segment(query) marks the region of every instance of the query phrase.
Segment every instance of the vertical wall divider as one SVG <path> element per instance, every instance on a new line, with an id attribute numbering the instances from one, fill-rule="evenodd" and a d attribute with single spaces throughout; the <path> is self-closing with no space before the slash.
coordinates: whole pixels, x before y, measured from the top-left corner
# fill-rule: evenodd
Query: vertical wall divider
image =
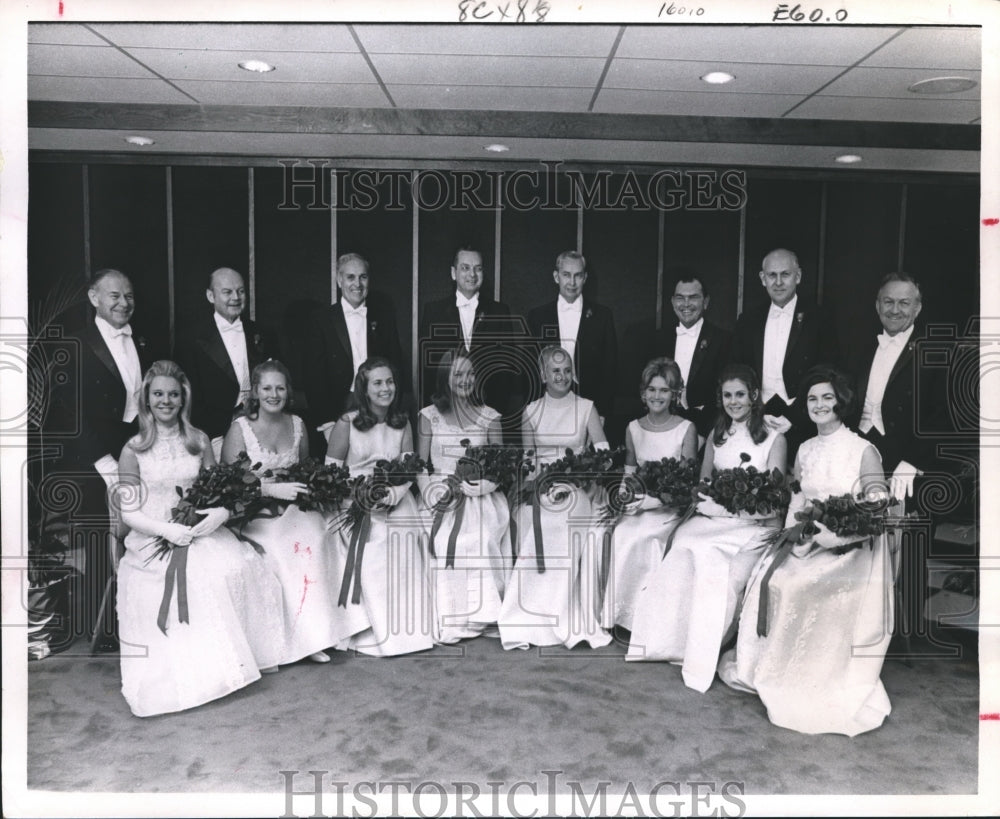
<path id="1" fill-rule="evenodd" d="M 493 270 L 494 268 L 494 300 L 500 302 L 501 284 L 501 268 L 502 218 L 503 203 L 500 197 L 500 191 L 503 188 L 499 188 L 495 210 L 495 219 L 494 223 L 495 233 L 494 239 L 495 245 Z M 503 177 L 502 171 L 498 178 L 498 187 Z"/>
<path id="2" fill-rule="evenodd" d="M 83 267 L 86 280 L 89 284 L 92 274 L 91 243 L 90 208 L 89 183 L 89 165 L 85 163 L 82 166 L 82 196 L 83 218 L 83 247 L 84 262 Z"/>
<path id="3" fill-rule="evenodd" d="M 655 325 L 657 332 L 662 328 L 663 320 L 664 273 L 665 233 L 665 214 L 663 208 L 658 208 L 658 242 L 657 265 L 656 298 L 656 310 Z"/>
<path id="4" fill-rule="evenodd" d="M 167 262 L 168 312 L 168 329 L 169 349 L 173 352 L 175 345 L 175 281 L 174 258 L 174 231 L 172 197 L 172 167 L 168 165 L 165 169 L 166 193 Z"/>
<path id="5" fill-rule="evenodd" d="M 897 272 L 904 272 L 906 228 L 908 188 L 908 183 L 903 183 L 901 187 L 899 226 L 898 248 L 897 255 Z"/>
<path id="6" fill-rule="evenodd" d="M 413 205 L 412 236 L 412 284 L 411 307 L 411 368 L 412 382 L 415 401 L 419 404 L 421 394 L 418 365 L 420 356 L 419 321 L 419 196 L 412 195 Z M 413 170 L 411 174 L 411 194 L 417 193 L 418 177 L 419 171 Z"/>
<path id="7" fill-rule="evenodd" d="M 251 165 L 248 169 L 248 270 L 247 274 L 249 295 L 249 311 L 251 320 L 256 320 L 256 268 L 255 245 L 255 182 L 254 169 Z"/>
<path id="8" fill-rule="evenodd" d="M 576 192 L 577 218 L 577 225 L 576 248 L 577 252 L 583 254 L 583 225 L 584 217 L 582 196 L 578 187 Z"/>
<path id="9" fill-rule="evenodd" d="M 337 297 L 337 280 L 338 238 L 337 234 L 338 226 L 338 196 L 336 169 L 331 169 L 332 196 L 330 206 L 330 304 L 336 303 Z"/>
<path id="10" fill-rule="evenodd" d="M 737 304 L 737 319 L 742 314 L 744 297 L 745 262 L 746 244 L 746 214 L 748 203 L 745 202 L 743 207 L 740 212 L 740 222 L 739 229 L 740 233 L 739 242 L 738 279 Z"/>
<path id="11" fill-rule="evenodd" d="M 828 189 L 827 182 L 824 181 L 821 185 L 819 224 L 818 258 L 817 265 L 817 304 L 822 306 L 823 300 L 825 265 L 826 227 L 827 219 L 827 201 Z"/>

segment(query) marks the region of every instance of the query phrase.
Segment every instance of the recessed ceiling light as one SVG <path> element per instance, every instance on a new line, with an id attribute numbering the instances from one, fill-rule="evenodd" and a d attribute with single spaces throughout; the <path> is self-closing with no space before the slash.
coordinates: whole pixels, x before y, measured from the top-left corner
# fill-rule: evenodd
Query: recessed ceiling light
<path id="1" fill-rule="evenodd" d="M 732 81 L 736 78 L 733 75 L 726 72 L 714 71 L 701 76 L 701 80 L 710 84 L 724 84 Z"/>
<path id="2" fill-rule="evenodd" d="M 846 154 L 835 157 L 836 162 L 844 164 L 853 164 L 861 162 L 863 158 L 859 155 L 853 154 Z"/>
<path id="3" fill-rule="evenodd" d="M 129 144 L 139 146 L 149 146 L 155 144 L 154 140 L 147 137 L 136 135 L 131 135 L 126 137 L 124 141 Z"/>
<path id="4" fill-rule="evenodd" d="M 483 149 L 489 152 L 500 153 L 508 152 L 511 149 L 507 145 L 499 143 L 495 143 L 484 146 L 486 147 Z"/>
<path id="5" fill-rule="evenodd" d="M 260 60 L 253 59 L 241 62 L 237 65 L 242 69 L 257 73 L 267 73 L 275 70 L 275 66 Z"/>
<path id="6" fill-rule="evenodd" d="M 947 94 L 964 92 L 976 87 L 976 81 L 963 77 L 938 77 L 917 82 L 909 86 L 908 91 L 920 94 Z"/>

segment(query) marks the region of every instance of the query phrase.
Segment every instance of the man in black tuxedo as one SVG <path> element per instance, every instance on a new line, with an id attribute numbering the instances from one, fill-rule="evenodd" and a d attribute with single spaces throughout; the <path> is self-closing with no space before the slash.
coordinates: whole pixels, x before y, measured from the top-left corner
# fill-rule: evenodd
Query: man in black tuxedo
<path id="1" fill-rule="evenodd" d="M 522 364 L 516 354 L 518 342 L 524 342 L 523 333 L 518 333 L 508 306 L 496 301 L 483 291 L 484 273 L 481 252 L 470 247 L 463 247 L 456 252 L 450 274 L 456 288 L 454 295 L 424 305 L 420 326 L 420 361 L 422 406 L 428 405 L 435 391 L 439 367 L 443 354 L 461 345 L 469 352 L 475 362 L 479 387 L 485 402 L 508 418 L 523 404 L 519 386 L 519 372 Z"/>
<path id="2" fill-rule="evenodd" d="M 794 398 L 800 381 L 809 368 L 819 363 L 835 364 L 837 360 L 836 337 L 834 324 L 817 309 L 802 304 L 796 292 L 802 273 L 796 254 L 788 249 L 776 249 L 765 255 L 759 277 L 770 298 L 768 305 L 744 312 L 739 318 L 733 339 L 733 356 L 735 361 L 751 366 L 760 375 L 766 412 L 771 416 L 784 418 L 793 428 L 787 432 L 789 443 L 789 459 L 793 458 L 797 445 L 811 435 L 803 408 L 793 407 Z"/>
<path id="3" fill-rule="evenodd" d="M 695 275 L 680 278 L 675 286 L 671 302 L 678 321 L 676 327 L 659 331 L 649 358 L 664 354 L 675 360 L 679 367 L 685 385 L 679 400 L 681 405 L 680 414 L 693 422 L 702 438 L 708 437 L 715 423 L 717 410 L 716 401 L 718 375 L 729 359 L 731 346 L 731 334 L 704 318 L 710 303 L 710 296 L 701 280 Z"/>
<path id="4" fill-rule="evenodd" d="M 528 323 L 536 342 L 542 347 L 554 344 L 562 346 L 572 358 L 578 394 L 594 402 L 602 423 L 613 410 L 617 377 L 617 340 L 613 317 L 610 309 L 583 297 L 583 288 L 587 278 L 585 257 L 577 251 L 565 251 L 557 257 L 553 278 L 560 292 L 556 300 L 535 308 L 529 313 Z"/>
<path id="5" fill-rule="evenodd" d="M 254 322 L 241 317 L 246 306 L 246 294 L 243 277 L 235 270 L 223 267 L 211 272 L 205 299 L 213 306 L 212 315 L 184 334 L 177 344 L 176 359 L 192 384 L 192 424 L 214 439 L 224 436 L 232 421 L 234 412 L 250 392 L 250 375 L 255 366 L 267 359 L 269 343 Z"/>
<path id="6" fill-rule="evenodd" d="M 396 365 L 404 384 L 407 362 L 403 360 L 393 306 L 387 297 L 369 291 L 370 274 L 368 262 L 358 254 L 348 253 L 339 257 L 337 264 L 337 282 L 341 294 L 338 301 L 316 315 L 309 333 L 309 344 L 305 355 L 308 379 L 304 386 L 309 406 L 309 418 L 313 427 L 336 421 L 342 414 L 355 406 L 352 388 L 358 366 L 371 356 L 384 356 Z"/>
<path id="7" fill-rule="evenodd" d="M 114 607 L 109 605 L 102 622 L 97 622 L 98 608 L 109 576 L 107 482 L 117 482 L 117 460 L 126 441 L 138 431 L 138 395 L 143 373 L 152 360 L 152 352 L 144 339 L 133 335 L 130 323 L 135 305 L 132 283 L 124 273 L 113 269 L 102 269 L 93 275 L 87 296 L 95 312 L 76 333 L 79 381 L 73 390 L 62 388 L 55 399 L 55 429 L 77 429 L 77 435 L 65 439 L 62 455 L 54 471 L 47 476 L 45 483 L 69 480 L 78 488 L 80 501 L 71 518 L 73 529 L 85 538 L 86 564 L 82 628 L 95 635 L 98 648 L 111 651 L 117 648 Z M 40 501 L 45 508 L 47 494 L 43 491 Z"/>

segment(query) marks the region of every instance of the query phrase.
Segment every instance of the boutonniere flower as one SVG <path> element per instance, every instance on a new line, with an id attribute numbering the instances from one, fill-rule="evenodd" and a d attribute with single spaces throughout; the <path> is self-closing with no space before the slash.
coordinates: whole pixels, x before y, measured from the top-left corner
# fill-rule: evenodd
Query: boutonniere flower
<path id="1" fill-rule="evenodd" d="M 804 312 L 798 312 L 795 317 L 797 323 L 801 325 L 804 320 L 805 316 Z"/>
<path id="2" fill-rule="evenodd" d="M 587 308 L 584 314 L 584 317 L 588 319 L 592 317 L 593 313 L 593 311 L 591 308 Z"/>
<path id="3" fill-rule="evenodd" d="M 708 345 L 708 343 L 707 339 L 702 339 L 699 344 L 698 347 L 699 350 L 703 350 L 707 349 Z"/>
<path id="4" fill-rule="evenodd" d="M 138 349 L 142 351 L 146 349 L 147 345 L 147 341 L 145 337 L 140 336 L 135 339 L 135 343 Z"/>
<path id="5" fill-rule="evenodd" d="M 376 321 L 371 321 L 369 324 L 369 328 L 371 332 L 375 332 L 377 329 L 378 322 Z"/>
<path id="6" fill-rule="evenodd" d="M 253 334 L 253 343 L 255 348 L 259 350 L 262 346 L 262 336 L 258 333 Z"/>

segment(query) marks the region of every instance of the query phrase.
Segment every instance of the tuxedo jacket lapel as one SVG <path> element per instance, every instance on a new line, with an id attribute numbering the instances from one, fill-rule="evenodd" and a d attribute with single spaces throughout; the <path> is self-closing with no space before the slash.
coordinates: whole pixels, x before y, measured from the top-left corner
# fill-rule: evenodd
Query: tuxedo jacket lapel
<path id="1" fill-rule="evenodd" d="M 124 385 L 124 381 L 111 353 L 103 337 L 92 320 L 87 326 L 86 340 L 96 356 L 107 369 Z"/>
<path id="2" fill-rule="evenodd" d="M 699 368 L 704 360 L 708 346 L 708 323 L 703 323 L 697 339 L 691 362 L 687 381 L 689 383 L 694 380 Z"/>
<path id="3" fill-rule="evenodd" d="M 796 313 L 792 317 L 787 344 L 785 351 L 785 360 L 787 360 L 790 352 L 794 350 L 802 331 L 802 322 L 798 321 L 798 316 L 803 313 Z"/>
<path id="4" fill-rule="evenodd" d="M 911 340 L 909 340 L 894 364 L 887 381 L 887 385 L 892 383 L 897 377 L 909 367 L 913 357 L 914 344 L 911 335 Z"/>
<path id="5" fill-rule="evenodd" d="M 213 322 L 207 336 L 198 341 L 202 348 L 213 363 L 224 372 L 231 381 L 237 383 L 238 379 L 219 330 Z"/>
<path id="6" fill-rule="evenodd" d="M 331 315 L 332 326 L 335 335 L 346 354 L 350 357 L 352 349 L 341 302 L 338 302 L 332 306 Z M 371 343 L 370 332 L 369 334 L 369 346 Z M 368 325 L 370 328 L 370 321 Z"/>

